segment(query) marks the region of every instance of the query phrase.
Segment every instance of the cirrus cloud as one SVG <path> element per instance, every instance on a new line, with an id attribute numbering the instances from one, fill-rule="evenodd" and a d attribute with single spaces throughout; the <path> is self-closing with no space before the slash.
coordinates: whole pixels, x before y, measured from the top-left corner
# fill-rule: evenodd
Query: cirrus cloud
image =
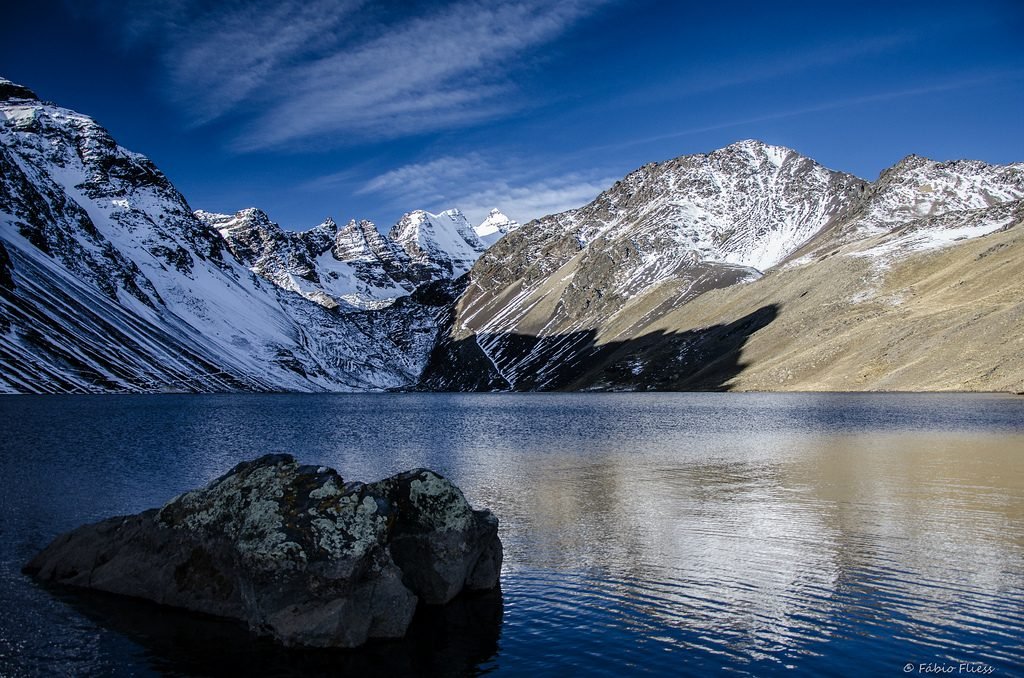
<path id="1" fill-rule="evenodd" d="M 193 0 L 179 0 L 158 4 L 137 0 L 107 5 L 107 11 L 122 18 L 128 45 L 156 45 L 169 96 L 196 126 L 229 117 L 240 127 L 233 146 L 242 151 L 344 145 L 446 129 L 506 116 L 523 107 L 511 75 L 530 53 L 558 37 L 609 0 L 563 0 L 555 4 L 540 0 L 466 0 L 391 13 L 363 0 L 296 0 L 222 3 L 212 6 Z"/>

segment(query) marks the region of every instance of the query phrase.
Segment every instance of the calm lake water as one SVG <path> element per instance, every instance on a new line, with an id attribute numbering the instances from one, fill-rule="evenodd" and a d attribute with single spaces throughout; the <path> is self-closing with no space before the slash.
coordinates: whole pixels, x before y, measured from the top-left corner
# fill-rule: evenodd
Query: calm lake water
<path id="1" fill-rule="evenodd" d="M 1024 398 L 976 395 L 706 394 L 380 395 L 300 395 L 0 397 L 0 675 L 303 675 L 374 669 L 385 673 L 549 675 L 698 674 L 726 669 L 742 676 L 798 671 L 820 675 L 922 675 L 922 664 L 993 670 L 990 675 L 1022 675 L 1024 648 Z M 57 534 L 83 523 L 158 506 L 182 491 L 205 483 L 243 459 L 274 451 L 292 452 L 303 462 L 334 466 L 348 479 L 373 480 L 410 467 L 429 466 L 456 481 L 473 504 L 498 514 L 506 553 L 501 596 L 482 596 L 417 618 L 410 639 L 347 652 L 290 652 L 251 639 L 235 625 L 108 598 L 41 589 L 20 573 L 20 566 Z"/>

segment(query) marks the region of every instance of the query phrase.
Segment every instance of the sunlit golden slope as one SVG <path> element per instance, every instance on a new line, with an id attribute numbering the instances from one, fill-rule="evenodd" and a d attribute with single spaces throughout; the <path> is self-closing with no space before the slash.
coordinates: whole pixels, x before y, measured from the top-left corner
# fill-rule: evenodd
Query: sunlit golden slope
<path id="1" fill-rule="evenodd" d="M 931 251 L 909 253 L 893 248 L 894 236 L 859 242 L 824 257 L 781 267 L 755 282 L 710 291 L 648 326 L 648 331 L 677 332 L 730 322 L 771 304 L 778 308 L 777 318 L 749 336 L 740 354 L 741 370 L 723 386 L 738 390 L 789 390 L 1024 391 L 1024 217 L 1018 204 L 1013 226 L 992 234 Z"/>

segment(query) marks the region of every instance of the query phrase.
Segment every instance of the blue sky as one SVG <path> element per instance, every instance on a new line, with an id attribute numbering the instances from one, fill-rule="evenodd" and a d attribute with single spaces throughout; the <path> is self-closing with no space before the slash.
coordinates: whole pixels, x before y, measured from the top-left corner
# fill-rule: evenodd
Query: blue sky
<path id="1" fill-rule="evenodd" d="M 310 228 L 324 219 L 370 218 L 385 230 L 408 210 L 459 207 L 474 221 L 495 206 L 521 221 L 586 203 L 621 176 L 647 162 L 708 151 L 748 137 L 789 146 L 828 165 L 869 179 L 910 152 L 939 159 L 975 158 L 991 162 L 1024 162 L 1024 1 L 849 3 L 703 3 L 595 0 L 456 2 L 321 0 L 223 2 L 130 0 L 38 1 L 5 6 L 0 31 L 0 75 L 33 88 L 40 96 L 97 118 L 122 145 L 153 158 L 196 208 L 226 212 L 257 205 L 288 229 Z"/>

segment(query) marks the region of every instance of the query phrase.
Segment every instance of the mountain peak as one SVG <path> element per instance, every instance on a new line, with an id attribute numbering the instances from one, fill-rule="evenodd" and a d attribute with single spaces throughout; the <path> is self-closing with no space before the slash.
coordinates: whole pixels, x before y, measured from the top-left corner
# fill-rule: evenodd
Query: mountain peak
<path id="1" fill-rule="evenodd" d="M 935 162 L 927 157 L 912 153 L 905 156 L 894 165 L 891 169 L 901 169 L 921 167 L 931 164 Z"/>
<path id="2" fill-rule="evenodd" d="M 338 231 L 339 227 L 336 221 L 332 217 L 328 216 L 317 226 L 312 230 L 326 231 L 334 233 Z"/>
<path id="3" fill-rule="evenodd" d="M 407 253 L 415 263 L 437 271 L 443 271 L 445 276 L 457 277 L 465 273 L 485 248 L 460 210 L 450 209 L 435 214 L 422 210 L 409 211 L 390 231 L 388 237 Z"/>
<path id="4" fill-rule="evenodd" d="M 757 158 L 765 158 L 775 165 L 780 166 L 787 157 L 793 155 L 800 155 L 795 151 L 783 146 L 773 145 L 754 139 L 747 139 L 737 141 L 711 154 L 723 152 L 731 154 L 742 153 Z"/>
<path id="5" fill-rule="evenodd" d="M 0 77 L 0 101 L 16 99 L 39 101 L 38 96 L 30 89 L 22 85 L 13 82 L 4 78 Z"/>
<path id="6" fill-rule="evenodd" d="M 485 247 L 489 247 L 504 235 L 509 232 L 517 229 L 521 225 L 516 221 L 511 219 L 504 214 L 499 209 L 495 208 L 490 210 L 487 217 L 478 225 L 474 229 L 476 235 Z"/>
<path id="7" fill-rule="evenodd" d="M 238 211 L 235 216 L 240 219 L 250 219 L 260 223 L 265 223 L 270 221 L 269 216 L 261 209 L 254 207 L 249 207 Z"/>
<path id="8" fill-rule="evenodd" d="M 736 141 L 725 147 L 725 149 L 743 150 L 756 149 L 761 149 L 769 147 L 769 144 L 756 139 L 749 138 Z"/>
<path id="9" fill-rule="evenodd" d="M 880 185 L 910 173 L 916 172 L 937 164 L 936 162 L 926 157 L 912 153 L 905 156 L 891 166 L 883 169 L 880 173 L 876 183 Z"/>

